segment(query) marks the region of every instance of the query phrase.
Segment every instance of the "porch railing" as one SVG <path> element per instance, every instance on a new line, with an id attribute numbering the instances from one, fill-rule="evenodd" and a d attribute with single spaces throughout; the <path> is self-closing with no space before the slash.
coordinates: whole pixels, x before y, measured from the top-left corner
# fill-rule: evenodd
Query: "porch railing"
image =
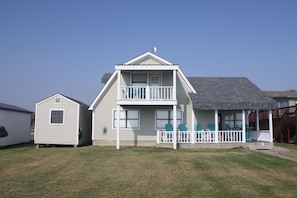
<path id="1" fill-rule="evenodd" d="M 176 134 L 176 139 L 177 143 L 228 143 L 245 142 L 243 139 L 243 131 L 241 130 L 237 130 L 217 131 L 204 130 L 202 131 L 177 131 Z M 164 130 L 158 130 L 157 133 L 157 143 L 172 143 L 173 141 L 174 135 L 173 137 L 173 132 Z"/>
<path id="2" fill-rule="evenodd" d="M 123 100 L 173 100 L 173 87 L 171 86 L 125 86 L 120 88 L 120 99 Z"/>

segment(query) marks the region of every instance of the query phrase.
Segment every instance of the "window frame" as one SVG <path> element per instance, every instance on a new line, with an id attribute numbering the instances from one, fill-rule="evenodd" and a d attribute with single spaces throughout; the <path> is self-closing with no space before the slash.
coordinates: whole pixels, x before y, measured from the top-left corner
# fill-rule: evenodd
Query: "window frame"
<path id="1" fill-rule="evenodd" d="M 140 110 L 138 109 L 120 109 L 120 129 L 128 129 L 139 130 L 140 128 Z M 117 129 L 116 123 L 117 121 L 116 115 L 117 111 L 117 109 L 113 109 L 112 112 L 112 129 Z M 137 111 L 138 117 L 139 118 L 133 119 L 129 119 L 127 118 L 129 110 L 130 111 Z M 130 120 L 137 121 L 137 125 L 139 126 L 136 127 L 128 127 L 128 121 Z M 125 127 L 121 127 L 121 120 L 125 122 Z M 125 117 L 123 118 L 121 118 L 121 112 L 125 112 Z"/>
<path id="2" fill-rule="evenodd" d="M 52 125 L 64 125 L 65 121 L 65 109 L 50 109 L 49 114 L 49 124 Z M 59 111 L 63 112 L 62 115 L 63 116 L 62 119 L 62 123 L 52 122 L 52 112 L 55 111 Z"/>
<path id="3" fill-rule="evenodd" d="M 165 123 L 169 123 L 173 124 L 173 109 L 156 109 L 155 112 L 155 130 L 165 129 L 165 125 L 161 127 L 158 127 L 158 122 L 157 124 L 158 120 L 168 121 Z M 178 109 L 176 110 L 177 114 L 180 113 L 180 118 L 178 118 L 178 115 L 177 117 L 177 121 L 176 126 L 178 129 L 179 124 L 183 123 L 183 113 L 182 109 Z M 167 111 L 167 113 L 168 117 L 163 119 L 157 119 L 158 111 Z M 171 117 L 172 115 L 172 119 Z"/>
<path id="4" fill-rule="evenodd" d="M 224 126 L 223 124 L 222 128 L 225 129 L 225 124 L 227 124 L 231 127 L 229 128 L 236 129 L 240 129 L 242 126 L 242 112 L 237 111 L 233 111 L 231 112 L 224 112 L 222 115 L 222 119 Z M 228 117 L 228 119 L 225 118 Z M 237 124 L 240 123 L 239 125 Z"/>

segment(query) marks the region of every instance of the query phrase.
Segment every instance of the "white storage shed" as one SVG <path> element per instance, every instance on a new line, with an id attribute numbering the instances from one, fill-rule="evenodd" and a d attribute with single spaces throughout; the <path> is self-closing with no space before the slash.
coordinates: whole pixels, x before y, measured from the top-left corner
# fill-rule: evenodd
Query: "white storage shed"
<path id="1" fill-rule="evenodd" d="M 36 106 L 35 125 L 34 142 L 38 148 L 40 144 L 41 145 L 72 145 L 76 146 L 85 145 L 91 145 L 91 113 L 88 109 L 88 105 L 76 100 L 61 94 L 56 94 L 37 103 Z"/>
<path id="2" fill-rule="evenodd" d="M 12 105 L 0 103 L 0 146 L 7 146 L 17 144 L 30 142 L 31 138 L 30 134 L 31 130 L 32 112 L 22 108 Z"/>

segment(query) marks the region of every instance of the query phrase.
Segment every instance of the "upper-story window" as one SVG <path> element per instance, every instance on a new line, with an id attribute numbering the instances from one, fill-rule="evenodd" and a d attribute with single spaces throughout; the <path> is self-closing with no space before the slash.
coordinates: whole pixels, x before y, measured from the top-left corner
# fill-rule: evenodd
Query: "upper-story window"
<path id="1" fill-rule="evenodd" d="M 142 86 L 147 84 L 147 75 L 145 74 L 132 74 L 132 85 L 138 85 Z"/>

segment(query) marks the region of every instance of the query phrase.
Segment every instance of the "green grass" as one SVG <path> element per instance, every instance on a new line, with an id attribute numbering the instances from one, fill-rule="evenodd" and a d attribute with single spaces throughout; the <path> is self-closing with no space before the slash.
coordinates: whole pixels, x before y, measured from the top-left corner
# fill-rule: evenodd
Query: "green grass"
<path id="1" fill-rule="evenodd" d="M 293 162 L 244 149 L 182 149 L 176 150 L 160 148 L 125 148 L 119 151 L 112 147 L 99 147 L 93 146 L 76 148 L 68 147 L 49 147 L 36 149 L 32 144 L 5 148 L 0 149 L 0 191 L 1 197 L 297 197 L 297 164 Z"/>

